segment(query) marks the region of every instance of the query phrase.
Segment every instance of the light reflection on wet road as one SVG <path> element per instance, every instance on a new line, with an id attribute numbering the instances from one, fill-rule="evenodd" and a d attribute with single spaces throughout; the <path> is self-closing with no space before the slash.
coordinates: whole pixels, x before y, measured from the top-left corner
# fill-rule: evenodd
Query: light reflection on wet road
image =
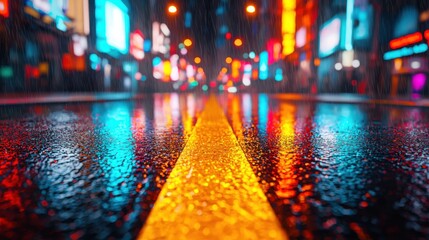
<path id="1" fill-rule="evenodd" d="M 138 233 L 187 140 L 204 105 L 203 99 L 190 95 L 167 94 L 153 96 L 134 102 L 113 102 L 86 104 L 52 105 L 39 105 L 24 107 L 5 107 L 0 110 L 1 119 L 0 124 L 0 238 L 67 238 L 76 239 L 80 237 L 104 239 L 109 237 L 130 239 L 135 237 Z"/>
<path id="2" fill-rule="evenodd" d="M 427 238 L 429 234 L 429 109 L 388 107 L 364 105 L 291 102 L 279 100 L 264 94 L 256 95 L 243 94 L 223 96 L 221 101 L 231 125 L 267 196 L 280 220 L 291 238 L 368 239 L 368 238 L 407 239 Z"/>
<path id="3" fill-rule="evenodd" d="M 428 238 L 429 231 L 429 109 L 367 105 L 294 102 L 282 100 L 263 94 L 245 94 L 241 95 L 224 95 L 219 98 L 231 126 L 257 177 L 262 188 L 284 228 L 292 239 L 307 238 L 374 239 L 409 239 Z M 0 238 L 67 238 L 76 239 L 80 237 L 104 239 L 109 237 L 129 239 L 136 237 L 182 150 L 204 106 L 205 97 L 190 95 L 166 94 L 150 96 L 135 102 L 128 101 L 82 104 L 0 107 Z"/>

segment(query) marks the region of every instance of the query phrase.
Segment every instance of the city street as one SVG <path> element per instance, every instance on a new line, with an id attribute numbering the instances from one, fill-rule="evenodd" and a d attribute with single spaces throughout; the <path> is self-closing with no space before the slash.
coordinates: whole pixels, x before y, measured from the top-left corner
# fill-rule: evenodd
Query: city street
<path id="1" fill-rule="evenodd" d="M 426 239 L 429 235 L 429 107 L 383 105 L 372 102 L 329 102 L 286 99 L 282 94 L 212 94 L 169 93 L 165 94 L 148 94 L 138 99 L 128 100 L 0 106 L 0 239 L 292 239 Z"/>

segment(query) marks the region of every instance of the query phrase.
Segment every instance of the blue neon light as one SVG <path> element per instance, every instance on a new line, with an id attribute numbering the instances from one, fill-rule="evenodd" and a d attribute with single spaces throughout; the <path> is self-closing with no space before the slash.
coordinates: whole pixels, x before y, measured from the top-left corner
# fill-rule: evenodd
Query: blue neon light
<path id="1" fill-rule="evenodd" d="M 162 63 L 162 59 L 158 57 L 153 58 L 153 62 L 152 60 L 153 66 L 156 66 Z"/>
<path id="2" fill-rule="evenodd" d="M 152 43 L 150 39 L 145 39 L 144 42 L 144 52 L 150 52 L 151 50 Z"/>
<path id="3" fill-rule="evenodd" d="M 122 54 L 127 54 L 129 50 L 129 45 L 130 23 L 127 6 L 120 0 L 96 0 L 96 8 L 95 12 L 96 22 L 96 31 L 97 39 L 96 46 L 99 51 L 110 55 L 113 57 L 118 57 Z"/>
<path id="4" fill-rule="evenodd" d="M 185 13 L 185 27 L 187 28 L 191 28 L 192 22 L 192 16 L 191 11 L 190 13 L 189 11 Z"/>
<path id="5" fill-rule="evenodd" d="M 281 68 L 277 68 L 275 74 L 275 80 L 279 82 L 283 80 L 283 72 Z"/>
<path id="6" fill-rule="evenodd" d="M 268 64 L 268 60 L 269 56 L 267 51 L 264 51 L 260 53 L 259 71 L 259 79 L 262 80 L 266 80 L 268 79 L 269 69 Z"/>
<path id="7" fill-rule="evenodd" d="M 391 51 L 386 52 L 383 57 L 384 60 L 390 60 L 406 56 L 410 56 L 412 55 L 426 52 L 428 50 L 428 46 L 426 43 L 422 43 L 411 47 L 406 47 L 399 49 Z"/>
<path id="8" fill-rule="evenodd" d="M 345 49 L 348 50 L 352 50 L 353 48 L 352 39 L 353 41 L 353 16 L 354 0 L 347 0 L 346 19 L 345 39 Z"/>

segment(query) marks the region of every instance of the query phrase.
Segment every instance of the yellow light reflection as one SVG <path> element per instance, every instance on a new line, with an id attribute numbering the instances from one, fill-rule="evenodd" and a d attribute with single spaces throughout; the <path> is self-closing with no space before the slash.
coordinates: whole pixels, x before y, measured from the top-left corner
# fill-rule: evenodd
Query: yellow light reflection
<path id="1" fill-rule="evenodd" d="M 296 106 L 291 104 L 281 103 L 280 108 L 280 130 L 279 153 L 279 157 L 278 170 L 280 179 L 278 189 L 275 191 L 278 197 L 287 199 L 296 196 L 295 188 L 296 189 L 297 182 L 294 176 L 293 166 L 295 158 L 295 146 L 294 142 L 295 138 L 295 118 Z"/>
<path id="2" fill-rule="evenodd" d="M 224 114 L 215 97 L 212 96 L 208 102 L 174 168 L 162 189 L 158 199 L 155 204 L 138 239 L 217 239 L 221 237 L 227 239 L 283 239 L 287 238 L 258 183 L 256 178 Z"/>

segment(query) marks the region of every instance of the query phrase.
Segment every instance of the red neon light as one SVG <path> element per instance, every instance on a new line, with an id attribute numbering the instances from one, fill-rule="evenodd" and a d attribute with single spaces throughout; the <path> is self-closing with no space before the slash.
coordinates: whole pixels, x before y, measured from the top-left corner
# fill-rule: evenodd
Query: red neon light
<path id="1" fill-rule="evenodd" d="M 138 30 L 134 31 L 136 32 L 130 34 L 130 38 L 131 42 L 130 47 L 130 53 L 138 60 L 142 60 L 144 57 L 144 47 L 143 49 L 144 42 L 144 38 L 142 33 Z"/>
<path id="2" fill-rule="evenodd" d="M 392 49 L 396 49 L 409 45 L 417 43 L 423 40 L 423 37 L 421 33 L 420 32 L 416 32 L 416 33 L 411 34 L 395 39 L 394 38 L 391 42 L 390 40 L 390 48 Z"/>
<path id="3" fill-rule="evenodd" d="M 0 15 L 2 15 L 7 18 L 8 16 L 9 18 L 9 13 L 8 0 L 0 0 Z"/>
<path id="4" fill-rule="evenodd" d="M 424 33 L 424 35 L 427 41 L 428 40 L 429 42 L 429 30 L 426 30 Z"/>

